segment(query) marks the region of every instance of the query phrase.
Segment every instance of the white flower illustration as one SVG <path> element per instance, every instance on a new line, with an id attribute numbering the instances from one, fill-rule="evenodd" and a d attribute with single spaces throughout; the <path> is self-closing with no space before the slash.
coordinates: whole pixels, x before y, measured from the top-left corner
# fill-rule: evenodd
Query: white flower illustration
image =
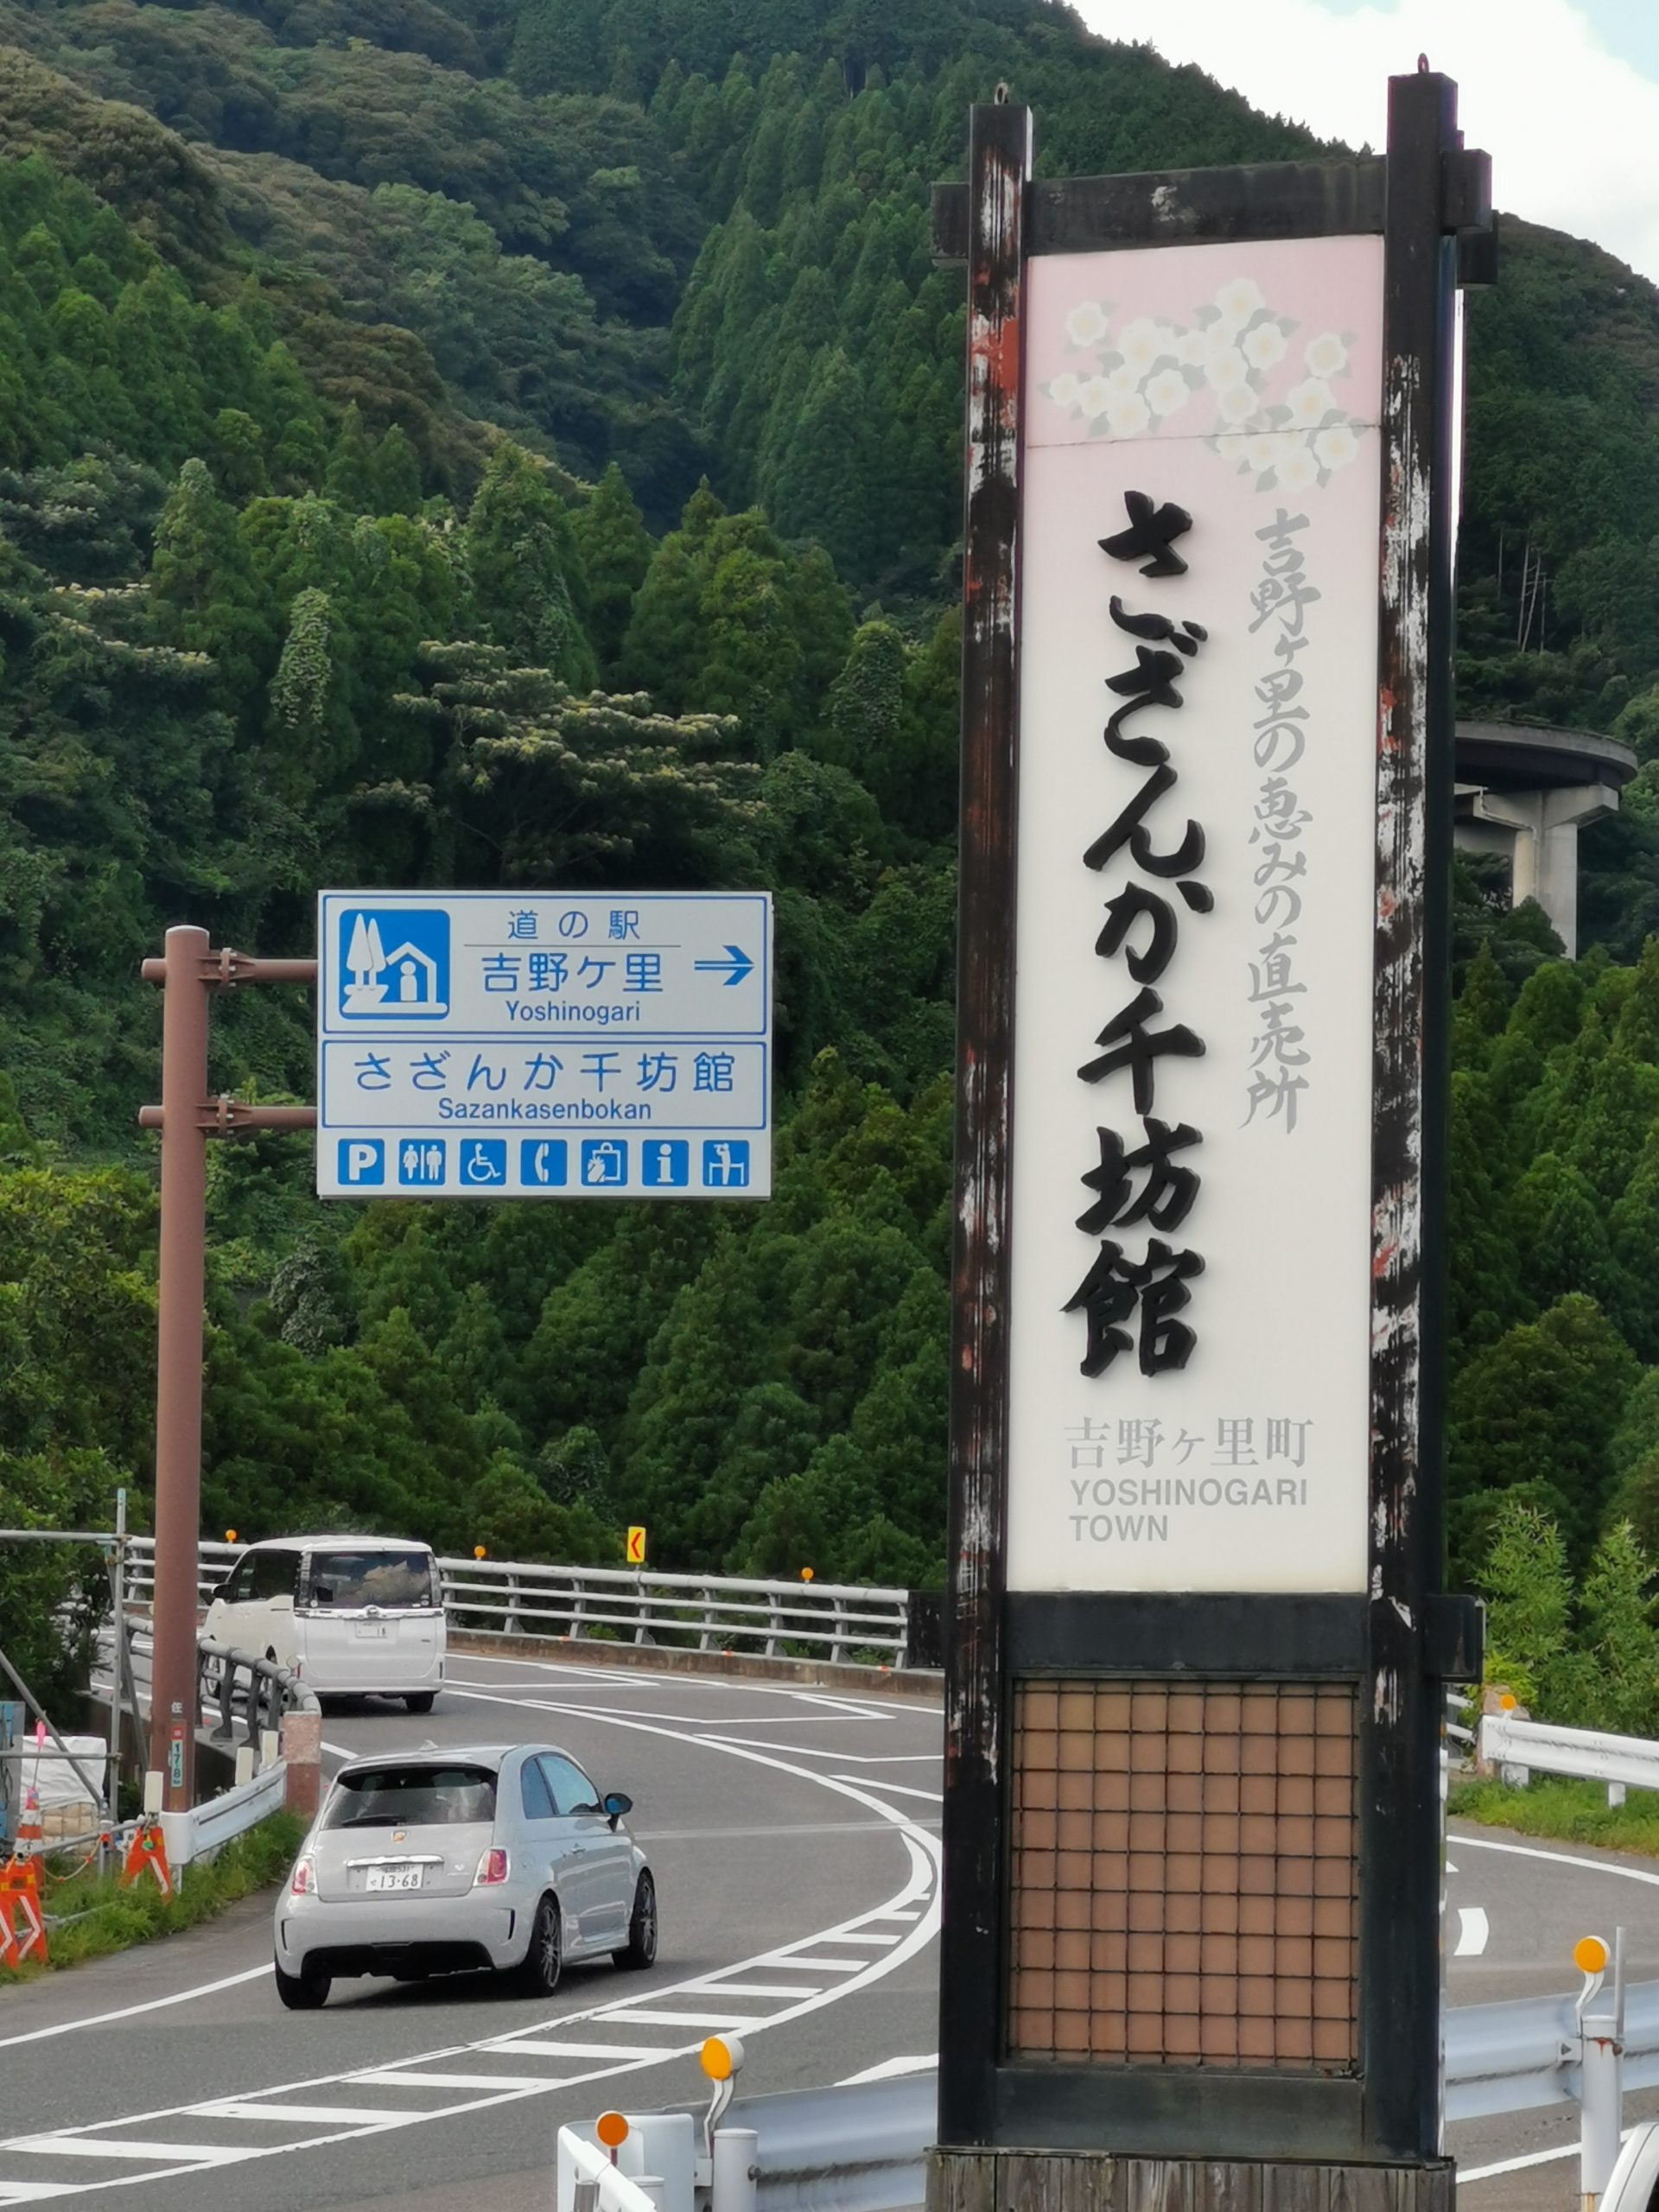
<path id="1" fill-rule="evenodd" d="M 1116 341 L 1126 365 L 1142 373 L 1151 369 L 1158 359 L 1173 352 L 1176 341 L 1174 330 L 1147 317 L 1138 317 L 1124 327 Z"/>
<path id="2" fill-rule="evenodd" d="M 1177 361 L 1183 365 L 1202 367 L 1210 356 L 1211 348 L 1209 333 L 1200 327 L 1183 331 L 1178 337 L 1174 349 Z"/>
<path id="3" fill-rule="evenodd" d="M 1347 349 L 1340 337 L 1333 333 L 1326 332 L 1310 340 L 1304 352 L 1304 363 L 1313 377 L 1327 378 L 1345 370 L 1348 363 Z"/>
<path id="4" fill-rule="evenodd" d="M 1319 431 L 1313 439 L 1313 450 L 1320 467 L 1328 472 L 1344 467 L 1356 458 L 1359 451 L 1359 444 L 1351 428 L 1345 424 L 1336 424 Z"/>
<path id="5" fill-rule="evenodd" d="M 1126 398 L 1136 396 L 1140 390 L 1140 378 L 1135 370 L 1126 364 L 1121 364 L 1108 373 L 1105 381 L 1112 400 Z"/>
<path id="6" fill-rule="evenodd" d="M 1082 382 L 1076 374 L 1067 371 L 1055 378 L 1047 387 L 1048 395 L 1056 404 L 1067 408 L 1075 407 L 1077 402 Z"/>
<path id="7" fill-rule="evenodd" d="M 1251 367 L 1259 371 L 1268 371 L 1284 359 L 1287 350 L 1287 344 L 1280 325 L 1274 321 L 1264 321 L 1249 331 L 1242 342 L 1242 352 Z"/>
<path id="8" fill-rule="evenodd" d="M 1249 467 L 1259 475 L 1277 467 L 1300 447 L 1301 441 L 1294 435 L 1281 432 L 1267 432 L 1250 436 L 1245 442 L 1243 448 L 1244 458 Z"/>
<path id="9" fill-rule="evenodd" d="M 1215 303 L 1224 317 L 1240 328 L 1267 305 L 1259 286 L 1251 278 L 1240 276 L 1225 283 L 1215 295 Z"/>
<path id="10" fill-rule="evenodd" d="M 1107 334 L 1109 321 L 1102 305 L 1096 302 L 1083 302 L 1075 306 L 1067 317 L 1065 326 L 1067 335 L 1074 346 L 1090 347 L 1098 346 Z"/>
<path id="11" fill-rule="evenodd" d="M 1222 394 L 1219 410 L 1224 421 L 1236 427 L 1250 420 L 1258 410 L 1258 397 L 1249 385 L 1242 383 Z"/>
<path id="12" fill-rule="evenodd" d="M 1205 365 L 1205 375 L 1211 387 L 1218 392 L 1224 393 L 1247 384 L 1247 372 L 1243 356 L 1231 345 L 1217 350 Z"/>
<path id="13" fill-rule="evenodd" d="M 1176 369 L 1165 369 L 1150 378 L 1144 389 L 1144 397 L 1153 414 L 1160 418 L 1166 417 L 1185 408 L 1192 394 L 1185 378 Z"/>
<path id="14" fill-rule="evenodd" d="M 1292 423 L 1302 428 L 1313 428 L 1319 423 L 1335 404 L 1327 383 L 1321 378 L 1311 378 L 1293 387 L 1287 396 Z"/>
<path id="15" fill-rule="evenodd" d="M 1135 392 L 1116 400 L 1108 411 L 1109 426 L 1115 435 L 1131 438 L 1148 428 L 1150 415 L 1146 401 Z"/>
<path id="16" fill-rule="evenodd" d="M 1277 464 L 1278 484 L 1284 489 L 1296 491 L 1309 489 L 1317 485 L 1319 474 L 1318 465 L 1311 453 L 1304 446 L 1289 454 Z"/>
<path id="17" fill-rule="evenodd" d="M 1091 421 L 1104 414 L 1115 397 L 1107 378 L 1096 375 L 1084 381 L 1078 390 L 1077 403 L 1084 418 Z"/>

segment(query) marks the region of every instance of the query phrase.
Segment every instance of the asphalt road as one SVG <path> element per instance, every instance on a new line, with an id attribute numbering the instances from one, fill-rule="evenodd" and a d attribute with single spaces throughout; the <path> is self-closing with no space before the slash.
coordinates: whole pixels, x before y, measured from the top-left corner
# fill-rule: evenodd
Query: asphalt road
<path id="1" fill-rule="evenodd" d="M 555 1662 L 464 1656 L 430 1718 L 367 1701 L 326 1719 L 330 1758 L 412 1743 L 540 1739 L 566 1745 L 604 1787 L 626 1789 L 659 1880 L 664 1929 L 658 1966 L 644 1977 L 572 1968 L 555 1999 L 538 2005 L 467 1977 L 418 1986 L 346 1982 L 315 2016 L 282 2012 L 270 1981 L 270 1901 L 259 1898 L 191 1935 L 36 1984 L 0 1999 L 0 2208 L 74 2195 L 181 2212 L 294 2212 L 294 2208 L 447 2207 L 459 2212 L 543 2212 L 551 2207 L 556 2127 L 613 2104 L 642 2111 L 697 2098 L 704 2088 L 695 2055 L 704 2035 L 730 2026 L 746 2041 L 745 2093 L 816 2086 L 930 2060 L 937 2047 L 936 1949 L 939 1713 L 926 1702 Z M 1659 1979 L 1659 1871 L 1649 1862 L 1458 1826 L 1448 1840 L 1446 1936 L 1448 2001 L 1459 2006 L 1576 1990 L 1571 1951 L 1580 1936 L 1627 1928 L 1631 1979 Z M 1578 2202 L 1575 2109 L 1565 2107 L 1454 2126 L 1460 2212 L 1572 2212 Z M 1627 2119 L 1659 2115 L 1656 2094 L 1627 2098 Z"/>
<path id="2" fill-rule="evenodd" d="M 81 2195 L 180 2212 L 258 2212 L 441 2202 L 461 2212 L 551 2208 L 556 2128 L 613 2105 L 644 2110 L 695 2098 L 706 2088 L 695 2056 L 706 2034 L 734 2028 L 746 2043 L 745 2093 L 818 2085 L 935 2050 L 939 1708 L 920 1702 L 600 1668 L 457 1656 L 435 1713 L 417 1719 L 371 1701 L 325 1717 L 332 1757 L 414 1743 L 545 1740 L 569 1748 L 603 1788 L 626 1790 L 636 1805 L 628 1824 L 651 1855 L 661 1896 L 662 1950 L 649 1974 L 572 1967 L 553 2000 L 521 1999 L 473 1976 L 418 1986 L 343 1982 L 320 2014 L 284 2013 L 270 1983 L 270 1903 L 261 1899 L 189 1936 L 28 1987 L 0 2001 L 0 2207 Z"/>

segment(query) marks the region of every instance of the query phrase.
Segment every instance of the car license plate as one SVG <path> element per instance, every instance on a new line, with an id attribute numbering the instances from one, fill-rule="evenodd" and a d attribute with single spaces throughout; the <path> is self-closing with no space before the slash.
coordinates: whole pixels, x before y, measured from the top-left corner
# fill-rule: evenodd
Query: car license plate
<path id="1" fill-rule="evenodd" d="M 412 1891 L 421 1889 L 424 1870 L 419 1866 L 370 1867 L 366 1871 L 365 1886 L 368 1891 Z"/>
<path id="2" fill-rule="evenodd" d="M 355 1625 L 355 1635 L 359 1639 L 385 1639 L 388 1633 L 387 1624 L 381 1623 L 359 1623 Z"/>

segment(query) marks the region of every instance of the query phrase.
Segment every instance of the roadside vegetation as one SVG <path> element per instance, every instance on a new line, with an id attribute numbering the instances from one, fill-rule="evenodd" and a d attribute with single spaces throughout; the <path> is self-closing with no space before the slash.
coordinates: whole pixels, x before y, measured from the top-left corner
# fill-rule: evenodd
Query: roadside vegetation
<path id="1" fill-rule="evenodd" d="M 122 1887 L 112 1873 L 101 1877 L 89 1869 L 55 1879 L 49 1872 L 43 1895 L 46 1910 L 63 1924 L 49 1927 L 47 1965 L 29 1959 L 19 1968 L 0 1968 L 0 1989 L 54 1970 L 68 1967 L 194 1927 L 215 1916 L 230 1905 L 284 1878 L 297 1853 L 308 1823 L 296 1815 L 280 1811 L 227 1842 L 211 1861 L 196 1862 L 182 1870 L 174 1896 L 165 1897 L 152 1878 Z M 61 1863 L 48 1858 L 48 1869 Z"/>
<path id="2" fill-rule="evenodd" d="M 1608 1806 L 1605 1784 L 1540 1776 L 1525 1789 L 1510 1788 L 1496 1780 L 1458 1782 L 1452 1785 L 1447 1807 L 1450 1816 L 1543 1839 L 1640 1853 L 1659 1859 L 1659 1792 L 1632 1790 L 1624 1806 Z"/>

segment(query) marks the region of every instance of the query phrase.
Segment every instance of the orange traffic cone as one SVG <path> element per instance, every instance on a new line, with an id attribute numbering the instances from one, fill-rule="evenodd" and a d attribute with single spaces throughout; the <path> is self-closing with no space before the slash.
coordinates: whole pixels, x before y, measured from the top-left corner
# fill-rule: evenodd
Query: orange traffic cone
<path id="1" fill-rule="evenodd" d="M 154 1875 L 163 1896 L 174 1895 L 175 1886 L 168 1865 L 162 1833 L 158 1821 L 139 1821 L 125 1853 L 120 1879 L 123 1885 L 142 1879 L 146 1873 Z"/>

